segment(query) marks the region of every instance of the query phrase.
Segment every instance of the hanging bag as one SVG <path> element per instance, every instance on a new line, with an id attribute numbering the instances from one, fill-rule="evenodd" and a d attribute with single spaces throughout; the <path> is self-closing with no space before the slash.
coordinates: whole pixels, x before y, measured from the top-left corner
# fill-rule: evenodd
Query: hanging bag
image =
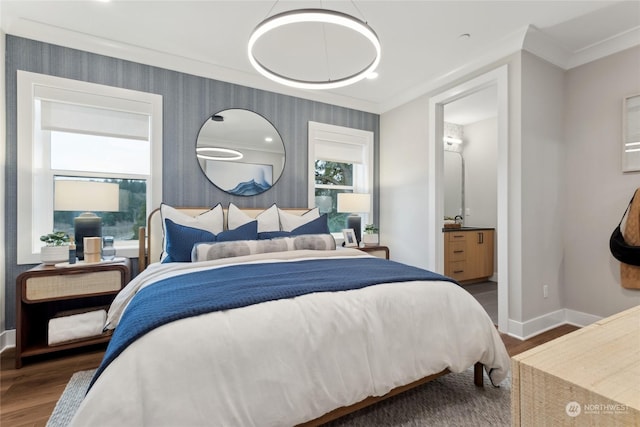
<path id="1" fill-rule="evenodd" d="M 632 203 L 637 192 L 637 189 L 636 191 L 623 215 L 620 222 L 613 232 L 610 238 L 610 250 L 613 256 L 622 263 L 635 266 L 640 266 L 640 246 L 634 246 L 627 244 L 621 231 L 621 225 Z"/>

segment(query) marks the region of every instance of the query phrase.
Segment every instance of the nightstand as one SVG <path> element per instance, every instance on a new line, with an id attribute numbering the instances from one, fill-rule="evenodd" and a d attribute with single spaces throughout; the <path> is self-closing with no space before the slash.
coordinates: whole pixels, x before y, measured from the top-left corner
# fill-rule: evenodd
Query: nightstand
<path id="1" fill-rule="evenodd" d="M 92 337 L 48 346 L 48 332 L 49 320 L 62 312 L 71 312 L 88 311 L 92 308 L 105 308 L 112 302 L 116 295 L 130 280 L 130 262 L 127 257 L 110 262 L 65 264 L 58 267 L 41 264 L 19 275 L 16 282 L 16 319 L 17 323 L 16 340 L 16 368 L 20 368 L 25 358 L 108 342 L 112 334 L 108 333 Z"/>
<path id="2" fill-rule="evenodd" d="M 387 246 L 373 245 L 366 245 L 362 247 L 355 248 L 370 254 L 379 258 L 389 259 L 389 249 Z"/>

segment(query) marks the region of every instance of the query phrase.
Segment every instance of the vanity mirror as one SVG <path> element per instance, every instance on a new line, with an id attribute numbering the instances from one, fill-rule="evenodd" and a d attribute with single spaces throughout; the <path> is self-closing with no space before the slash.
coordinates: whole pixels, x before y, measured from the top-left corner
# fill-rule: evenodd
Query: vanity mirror
<path id="1" fill-rule="evenodd" d="M 444 216 L 448 218 L 454 218 L 458 215 L 462 215 L 464 211 L 464 160 L 461 152 L 454 151 L 450 151 L 444 150 L 443 174 L 444 194 Z"/>
<path id="2" fill-rule="evenodd" d="M 207 119 L 200 129 L 196 143 L 196 154 L 200 167 L 209 180 L 220 189 L 230 194 L 246 196 L 256 195 L 268 190 L 276 183 L 283 171 L 285 162 L 285 151 L 281 136 L 272 124 L 262 116 L 252 111 L 241 109 L 228 109 L 216 113 Z"/>

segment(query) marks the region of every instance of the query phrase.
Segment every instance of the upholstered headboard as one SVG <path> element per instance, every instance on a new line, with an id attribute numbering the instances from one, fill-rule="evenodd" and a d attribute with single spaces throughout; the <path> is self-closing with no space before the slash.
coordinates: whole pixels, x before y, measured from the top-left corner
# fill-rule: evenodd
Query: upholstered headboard
<path id="1" fill-rule="evenodd" d="M 139 231 L 139 239 L 140 243 L 139 250 L 139 271 L 143 271 L 150 263 L 158 262 L 161 258 L 163 242 L 162 219 L 159 207 L 150 213 L 147 222 L 147 227 L 141 227 Z M 194 217 L 202 213 L 211 209 L 211 207 L 182 207 L 176 209 L 185 214 Z M 246 209 L 241 209 L 241 211 L 253 218 L 263 212 L 266 208 L 250 208 Z M 307 208 L 294 208 L 292 209 L 282 209 L 285 211 L 293 214 L 302 215 L 310 210 Z M 224 209 L 224 223 L 227 224 L 227 209 Z"/>

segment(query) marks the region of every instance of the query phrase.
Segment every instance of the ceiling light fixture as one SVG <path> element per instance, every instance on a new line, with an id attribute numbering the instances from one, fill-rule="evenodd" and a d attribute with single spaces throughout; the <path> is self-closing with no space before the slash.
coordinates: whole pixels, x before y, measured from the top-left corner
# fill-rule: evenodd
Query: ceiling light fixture
<path id="1" fill-rule="evenodd" d="M 381 45 L 376 33 L 364 22 L 347 14 L 335 11 L 320 9 L 299 9 L 278 14 L 264 20 L 253 30 L 248 43 L 248 53 L 249 61 L 256 70 L 264 76 L 278 83 L 292 87 L 303 89 L 332 89 L 351 85 L 367 77 L 379 65 L 381 53 Z M 329 78 L 323 81 L 313 81 L 296 79 L 275 72 L 258 61 L 253 52 L 256 42 L 267 33 L 280 27 L 298 23 L 321 23 L 338 25 L 354 31 L 362 35 L 371 43 L 375 50 L 375 57 L 372 62 L 361 70 L 351 75 L 333 80 Z"/>
<path id="2" fill-rule="evenodd" d="M 226 161 L 239 160 L 243 158 L 243 154 L 239 151 L 225 148 L 213 147 L 197 147 L 196 149 L 197 157 L 206 160 L 215 160 Z M 208 154 L 206 153 L 212 153 L 223 154 L 219 155 Z"/>

